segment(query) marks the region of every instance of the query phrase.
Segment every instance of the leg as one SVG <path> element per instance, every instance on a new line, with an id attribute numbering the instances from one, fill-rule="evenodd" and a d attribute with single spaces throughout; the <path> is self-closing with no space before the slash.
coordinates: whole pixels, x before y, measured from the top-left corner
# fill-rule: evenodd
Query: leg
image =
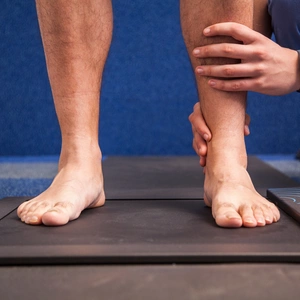
<path id="1" fill-rule="evenodd" d="M 207 85 L 207 77 L 196 77 L 203 115 L 212 133 L 212 140 L 208 144 L 205 181 L 204 186 L 206 204 L 212 207 L 212 212 L 217 224 L 226 227 L 236 227 L 245 226 L 249 227 L 262 226 L 269 224 L 279 219 L 279 213 L 276 207 L 257 193 L 246 170 L 247 160 L 244 138 L 244 127 L 246 100 L 246 93 L 240 92 L 225 92 L 213 90 Z M 181 20 L 184 39 L 194 68 L 200 64 L 219 64 L 232 63 L 232 60 L 224 59 L 206 59 L 199 61 L 191 55 L 194 48 L 202 45 L 227 41 L 236 42 L 225 37 L 205 38 L 202 32 L 205 27 L 218 22 L 235 21 L 252 27 L 253 11 L 253 0 L 212 0 L 208 2 L 204 0 L 181 0 Z"/>
<path id="2" fill-rule="evenodd" d="M 36 0 L 39 21 L 45 53 L 48 72 L 56 110 L 62 134 L 62 146 L 58 173 L 50 187 L 40 195 L 28 202 L 22 204 L 18 209 L 18 216 L 27 224 L 63 225 L 72 220 L 78 218 L 82 210 L 103 205 L 105 200 L 101 162 L 101 153 L 98 141 L 98 128 L 100 88 L 102 77 L 102 73 L 110 44 L 112 32 L 112 10 L 110 0 L 72 0 L 68 1 L 60 0 L 51 1 Z"/>
<path id="3" fill-rule="evenodd" d="M 254 30 L 261 33 L 268 37 L 271 37 L 272 31 L 271 18 L 268 12 L 268 0 L 254 0 L 254 9 L 253 28 Z"/>

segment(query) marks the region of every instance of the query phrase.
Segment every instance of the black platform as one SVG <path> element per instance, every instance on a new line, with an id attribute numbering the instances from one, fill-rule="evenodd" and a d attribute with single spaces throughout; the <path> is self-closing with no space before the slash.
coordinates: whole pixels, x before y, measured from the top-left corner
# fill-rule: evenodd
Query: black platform
<path id="1" fill-rule="evenodd" d="M 245 228 L 227 229 L 216 226 L 209 208 L 205 207 L 202 198 L 203 175 L 196 157 L 158 157 L 138 158 L 110 157 L 104 161 L 105 187 L 108 200 L 104 207 L 84 211 L 79 219 L 62 227 L 28 226 L 19 221 L 16 214 L 16 207 L 27 198 L 7 198 L 0 201 L 0 283 L 11 285 L 20 282 L 23 293 L 29 290 L 41 296 L 43 289 L 49 290 L 48 284 L 50 280 L 54 286 L 55 299 L 68 299 L 67 290 L 71 299 L 80 299 L 80 290 L 91 296 L 87 299 L 97 299 L 97 293 L 104 293 L 104 298 L 113 297 L 120 299 L 155 299 L 169 299 L 192 299 L 196 296 L 203 296 L 205 292 L 208 299 L 220 299 L 216 296 L 231 295 L 231 299 L 254 299 L 246 297 L 272 295 L 272 299 L 282 299 L 282 291 L 289 287 L 288 296 L 299 294 L 299 289 L 295 289 L 294 283 L 298 285 L 300 266 L 292 264 L 300 262 L 300 224 L 282 211 L 280 222 L 260 228 L 249 229 Z M 249 160 L 249 171 L 256 187 L 262 195 L 266 195 L 266 189 L 271 188 L 296 187 L 297 183 L 252 156 Z M 203 282 L 208 282 L 204 273 L 208 273 L 212 281 L 217 281 L 218 293 L 214 293 L 207 285 L 203 286 Z M 255 291 L 250 289 L 246 295 L 238 287 L 251 282 L 259 286 Z M 272 291 L 266 291 L 260 280 L 264 280 L 272 286 Z M 11 294 L 18 298 L 20 288 L 10 293 L 5 291 L 8 300 Z M 161 291 L 149 292 L 156 286 L 161 286 Z M 177 289 L 181 286 L 186 288 L 185 295 Z M 40 293 L 34 284 L 28 282 L 39 282 Z M 91 281 L 83 278 L 85 273 Z M 285 275 L 290 278 L 287 284 Z"/>

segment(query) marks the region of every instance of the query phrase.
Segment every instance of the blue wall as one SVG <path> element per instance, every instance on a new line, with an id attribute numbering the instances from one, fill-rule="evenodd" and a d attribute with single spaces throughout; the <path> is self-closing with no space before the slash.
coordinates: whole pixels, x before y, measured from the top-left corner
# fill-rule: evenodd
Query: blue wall
<path id="1" fill-rule="evenodd" d="M 147 154 L 192 154 L 190 125 L 187 119 L 197 98 L 194 80 L 181 34 L 179 19 L 179 1 L 169 0 L 162 1 L 158 0 L 147 1 L 135 0 L 114 0 L 114 31 L 113 42 L 105 70 L 101 103 L 101 121 L 100 140 L 104 155 Z M 34 0 L 0 0 L 0 87 L 0 155 L 45 155 L 58 154 L 60 149 L 60 135 L 51 96 L 35 9 Z M 251 93 L 249 97 L 248 110 L 252 118 L 251 136 L 247 138 L 248 152 L 252 154 L 293 153 L 300 147 L 300 94 L 295 93 L 284 97 L 269 97 Z"/>

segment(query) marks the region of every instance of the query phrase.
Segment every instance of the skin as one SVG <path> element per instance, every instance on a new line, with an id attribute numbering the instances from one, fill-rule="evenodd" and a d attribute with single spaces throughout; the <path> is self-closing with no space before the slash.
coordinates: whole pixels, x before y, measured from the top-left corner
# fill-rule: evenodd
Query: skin
<path id="1" fill-rule="evenodd" d="M 62 146 L 59 163 L 58 173 L 51 185 L 46 191 L 30 201 L 23 203 L 18 209 L 18 215 L 24 223 L 34 225 L 43 224 L 51 226 L 63 225 L 79 217 L 82 210 L 101 206 L 105 203 L 105 194 L 103 188 L 103 179 L 101 161 L 102 156 L 98 141 L 99 104 L 100 90 L 103 69 L 110 45 L 112 33 L 112 8 L 109 0 L 72 0 L 68 1 L 60 0 L 51 1 L 37 0 L 36 4 L 50 82 L 62 136 Z"/>
<path id="2" fill-rule="evenodd" d="M 193 136 L 193 141 L 192 146 L 196 153 L 200 158 L 199 164 L 203 167 L 205 167 L 206 163 L 207 147 L 207 143 L 212 139 L 211 133 L 206 123 L 202 114 L 201 106 L 199 101 L 193 106 L 193 111 L 190 115 L 189 118 L 192 128 Z M 246 113 L 245 118 L 244 135 L 246 136 L 250 135 L 250 131 L 249 127 L 250 121 L 250 116 Z"/>
<path id="3" fill-rule="evenodd" d="M 222 56 L 240 58 L 242 62 L 238 65 L 210 66 L 196 66 L 195 73 L 201 76 L 209 75 L 211 78 L 208 83 L 212 88 L 229 91 L 234 89 L 249 90 L 270 95 L 281 95 L 295 91 L 300 88 L 300 67 L 298 54 L 296 51 L 282 47 L 270 40 L 271 32 L 271 22 L 270 17 L 267 12 L 267 1 L 255 1 L 254 20 L 254 31 L 240 24 L 234 23 L 223 23 L 212 26 L 210 34 L 224 34 L 232 37 L 234 36 L 245 43 L 236 48 L 231 45 L 225 44 L 216 44 L 212 46 L 206 47 L 195 48 L 194 53 L 195 57 L 202 57 L 205 52 L 209 54 L 209 58 L 215 55 Z M 189 117 L 192 126 L 193 136 L 193 147 L 195 151 L 200 157 L 200 162 L 201 166 L 205 166 L 206 160 L 207 146 L 206 142 L 211 139 L 211 134 L 203 117 L 199 103 L 194 106 L 193 111 Z M 250 133 L 248 126 L 250 121 L 249 115 L 245 121 L 245 136 Z M 229 46 L 232 51 L 224 51 Z M 233 80 L 234 77 L 240 77 Z M 201 68 L 202 72 L 198 73 Z"/>
<path id="4" fill-rule="evenodd" d="M 212 57 L 225 57 L 239 59 L 243 62 L 234 66 L 229 64 L 220 66 L 215 65 L 199 66 L 195 70 L 198 75 L 203 76 L 209 76 L 211 79 L 207 82 L 212 88 L 225 91 L 254 91 L 269 95 L 283 95 L 300 89 L 300 67 L 298 53 L 297 51 L 282 47 L 260 33 L 256 32 L 245 26 L 235 23 L 221 23 L 208 27 L 204 33 L 207 36 L 230 36 L 244 43 L 233 45 L 226 43 L 195 48 L 193 53 L 197 58 Z"/>
<path id="5" fill-rule="evenodd" d="M 51 226 L 63 225 L 79 217 L 81 210 L 102 206 L 105 201 L 101 163 L 101 152 L 98 141 L 99 105 L 100 89 L 103 70 L 111 40 L 112 28 L 112 12 L 110 0 L 72 0 L 68 1 L 60 0 L 53 1 L 37 0 L 36 4 L 50 82 L 57 114 L 62 134 L 62 146 L 58 173 L 50 187 L 39 196 L 21 205 L 18 209 L 18 215 L 24 223 L 34 225 L 43 224 Z M 279 220 L 278 210 L 256 193 L 246 170 L 247 160 L 243 136 L 245 116 L 246 92 L 234 93 L 219 91 L 211 88 L 206 77 L 199 76 L 197 81 L 204 116 L 214 138 L 208 143 L 207 168 L 205 183 L 205 202 L 212 207 L 212 213 L 218 225 L 226 227 L 239 227 L 244 225 L 248 227 L 263 226 Z M 185 42 L 194 67 L 201 62 L 208 64 L 224 64 L 232 62 L 232 59 L 198 59 L 191 54 L 195 47 L 221 42 L 237 42 L 231 38 L 221 37 L 206 37 L 201 34 L 204 28 L 217 22 L 234 21 L 251 26 L 252 20 L 252 0 L 212 0 L 208 2 L 203 0 L 181 0 L 181 20 Z"/>
<path id="6" fill-rule="evenodd" d="M 247 162 L 247 156 L 245 147 L 244 134 L 246 98 L 246 92 L 230 92 L 214 89 L 208 84 L 210 78 L 206 76 L 197 76 L 196 78 L 202 113 L 211 134 L 211 141 L 208 138 L 204 188 L 204 200 L 207 205 L 212 207 L 212 214 L 219 226 L 228 227 L 250 227 L 263 226 L 278 221 L 280 217 L 278 209 L 272 204 L 257 193 L 246 170 Z M 200 57 L 195 57 L 193 50 L 199 47 L 209 47 L 214 44 L 229 43 L 234 47 L 238 41 L 228 36 L 211 36 L 203 34 L 205 28 L 219 22 L 220 18 L 224 22 L 237 22 L 252 28 L 253 1 L 244 0 L 228 1 L 210 1 L 208 6 L 206 1 L 202 0 L 193 1 L 181 0 L 181 13 L 182 29 L 184 38 L 193 68 L 202 66 L 236 64 L 240 61 L 232 58 Z M 198 18 L 200 10 L 204 18 Z M 195 27 L 199 30 L 190 30 Z"/>

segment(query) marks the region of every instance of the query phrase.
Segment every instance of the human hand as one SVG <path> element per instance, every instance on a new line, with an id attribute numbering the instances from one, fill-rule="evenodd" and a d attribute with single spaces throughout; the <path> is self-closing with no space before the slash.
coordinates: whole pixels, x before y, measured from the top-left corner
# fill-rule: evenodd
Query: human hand
<path id="1" fill-rule="evenodd" d="M 193 112 L 190 114 L 189 119 L 192 127 L 193 137 L 193 147 L 196 153 L 200 158 L 200 164 L 203 168 L 206 164 L 207 144 L 211 139 L 212 135 L 206 123 L 202 114 L 201 107 L 199 101 L 194 105 Z M 245 119 L 245 123 L 244 134 L 249 136 L 250 132 L 249 128 L 250 120 L 250 116 L 246 113 Z"/>
<path id="2" fill-rule="evenodd" d="M 196 74 L 209 77 L 208 83 L 212 88 L 225 91 L 253 91 L 271 95 L 283 95 L 300 89 L 300 68 L 298 52 L 297 51 L 282 47 L 263 35 L 243 25 L 237 23 L 229 22 L 227 23 L 219 23 L 206 28 L 203 32 L 206 37 L 221 36 L 230 36 L 239 41 L 243 42 L 243 44 L 224 43 L 207 45 L 195 48 L 192 54 L 197 58 L 219 57 L 240 59 L 241 63 L 237 64 L 217 65 L 203 65 L 196 67 Z"/>

